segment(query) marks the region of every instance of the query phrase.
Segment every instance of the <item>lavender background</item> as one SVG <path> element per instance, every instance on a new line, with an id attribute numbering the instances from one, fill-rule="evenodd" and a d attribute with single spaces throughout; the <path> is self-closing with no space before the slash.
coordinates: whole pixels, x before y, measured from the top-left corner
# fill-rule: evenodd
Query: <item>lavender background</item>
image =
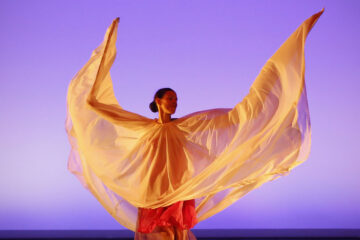
<path id="1" fill-rule="evenodd" d="M 307 18 L 325 6 L 325 12 L 309 35 L 306 46 L 306 79 L 312 127 L 312 149 L 308 161 L 296 168 L 290 175 L 266 184 L 250 193 L 222 212 L 198 224 L 197 228 L 360 228 L 360 176 L 359 139 L 360 127 L 359 93 L 360 13 L 360 1 L 341 0 L 335 1 L 314 0 L 300 1 L 270 0 L 250 1 L 203 1 L 81 1 L 16 1 L 0 0 L 0 97 L 0 229 L 123 229 L 96 200 L 66 169 L 67 159 L 70 148 L 64 129 L 67 87 L 71 79 L 89 58 L 91 53 L 102 41 L 106 29 L 114 18 L 121 17 L 118 35 L 118 55 L 112 69 L 112 75 L 116 96 L 124 108 L 151 118 L 156 117 L 147 108 L 157 88 L 169 86 L 178 91 L 179 105 L 175 118 L 195 111 L 220 107 L 231 107 L 243 99 L 264 63 L 296 28 Z"/>

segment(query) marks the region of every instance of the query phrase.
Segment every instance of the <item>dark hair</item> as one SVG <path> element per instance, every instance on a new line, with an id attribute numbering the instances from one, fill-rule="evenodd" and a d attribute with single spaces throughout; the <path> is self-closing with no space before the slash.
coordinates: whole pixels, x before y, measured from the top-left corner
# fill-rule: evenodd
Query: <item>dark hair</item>
<path id="1" fill-rule="evenodd" d="M 155 98 L 159 98 L 162 99 L 166 92 L 170 91 L 175 92 L 173 89 L 169 88 L 162 88 L 158 90 L 157 91 L 154 96 L 154 100 L 150 103 L 149 107 L 152 112 L 158 112 L 158 110 L 155 100 Z"/>

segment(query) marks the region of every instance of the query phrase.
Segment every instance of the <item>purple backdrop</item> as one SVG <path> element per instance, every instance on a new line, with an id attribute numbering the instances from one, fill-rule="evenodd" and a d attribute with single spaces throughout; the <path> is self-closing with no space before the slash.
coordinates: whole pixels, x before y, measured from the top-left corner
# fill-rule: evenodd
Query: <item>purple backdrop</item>
<path id="1" fill-rule="evenodd" d="M 122 107 L 149 117 L 156 117 L 147 108 L 156 89 L 167 86 L 174 88 L 179 95 L 179 105 L 176 117 L 200 110 L 219 107 L 232 107 L 246 95 L 250 86 L 265 62 L 297 27 L 304 20 L 325 6 L 325 12 L 309 35 L 306 47 L 306 77 L 312 128 L 312 149 L 308 161 L 296 168 L 290 175 L 266 184 L 250 193 L 222 212 L 199 224 L 196 228 L 360 228 L 360 166 L 359 151 L 360 115 L 358 93 L 360 89 L 359 47 L 360 39 L 360 1 L 322 1 L 318 0 L 298 1 L 273 0 L 265 1 L 122 1 L 44 1 L 16 1 L 0 0 L 1 53 L 0 58 L 0 117 L 0 229 L 118 229 L 122 228 L 66 168 L 67 159 L 70 148 L 64 129 L 67 87 L 71 79 L 89 58 L 91 53 L 102 41 L 106 29 L 114 18 L 120 17 L 118 40 L 118 53 L 112 72 L 116 95 Z"/>

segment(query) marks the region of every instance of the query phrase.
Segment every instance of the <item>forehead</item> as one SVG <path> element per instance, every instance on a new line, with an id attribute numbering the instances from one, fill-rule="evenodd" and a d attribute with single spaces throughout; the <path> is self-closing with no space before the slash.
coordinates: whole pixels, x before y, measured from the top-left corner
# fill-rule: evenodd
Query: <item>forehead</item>
<path id="1" fill-rule="evenodd" d="M 164 95 L 164 97 L 177 97 L 176 93 L 172 91 L 167 91 Z"/>

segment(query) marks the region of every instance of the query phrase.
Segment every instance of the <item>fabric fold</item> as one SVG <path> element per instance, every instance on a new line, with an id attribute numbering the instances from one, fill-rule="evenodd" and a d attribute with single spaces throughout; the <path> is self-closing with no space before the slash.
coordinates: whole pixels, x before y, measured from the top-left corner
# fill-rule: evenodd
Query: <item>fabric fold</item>
<path id="1" fill-rule="evenodd" d="M 134 231 L 136 223 L 138 208 L 154 209 L 169 206 L 178 202 L 195 199 L 196 214 L 199 221 L 206 219 L 227 207 L 250 191 L 269 181 L 288 174 L 295 167 L 306 160 L 310 152 L 311 138 L 311 126 L 304 78 L 305 68 L 304 48 L 307 35 L 324 10 L 322 10 L 303 22 L 266 63 L 252 85 L 247 96 L 232 109 L 214 109 L 193 113 L 164 124 L 123 109 L 115 98 L 110 74 L 110 70 L 116 55 L 116 42 L 119 19 L 114 20 L 105 35 L 103 43 L 93 52 L 90 59 L 71 81 L 68 89 L 66 130 L 72 147 L 68 162 L 68 168 L 99 201 L 120 224 Z"/>

